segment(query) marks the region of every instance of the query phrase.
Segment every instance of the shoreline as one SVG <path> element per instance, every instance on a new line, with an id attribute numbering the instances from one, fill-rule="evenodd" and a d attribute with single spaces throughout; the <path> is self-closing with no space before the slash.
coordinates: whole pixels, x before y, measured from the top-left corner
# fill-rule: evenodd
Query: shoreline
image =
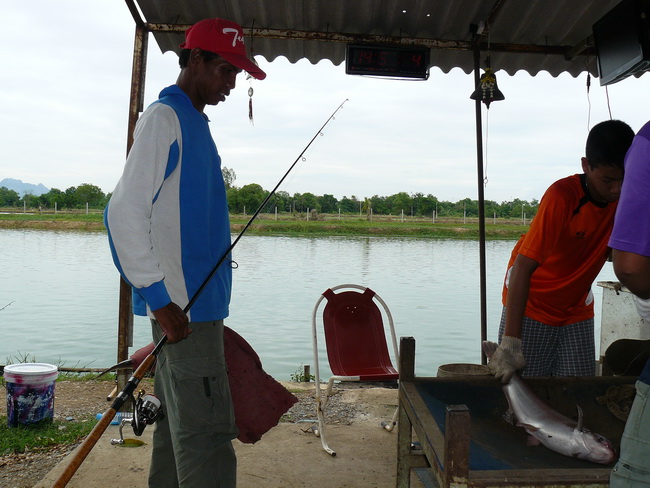
<path id="1" fill-rule="evenodd" d="M 299 216 L 283 216 L 279 218 L 271 214 L 260 214 L 255 222 L 247 231 L 250 235 L 260 235 L 294 237 L 400 237 L 454 239 L 480 239 L 478 218 L 439 218 L 434 222 L 420 218 L 403 218 L 392 216 L 375 216 L 369 220 L 364 217 L 347 216 L 340 218 L 335 215 L 321 215 L 315 220 L 308 220 Z M 102 214 L 0 214 L 0 229 L 28 229 L 43 230 L 105 232 Z M 519 221 L 486 219 L 485 228 L 485 240 L 516 240 L 530 227 Z M 231 215 L 231 232 L 238 235 L 248 222 L 250 217 L 243 215 Z"/>

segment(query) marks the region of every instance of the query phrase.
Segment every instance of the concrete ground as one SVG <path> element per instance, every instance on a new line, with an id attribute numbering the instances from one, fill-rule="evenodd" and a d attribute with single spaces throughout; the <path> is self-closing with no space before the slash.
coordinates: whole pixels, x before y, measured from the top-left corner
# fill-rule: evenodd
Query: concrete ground
<path id="1" fill-rule="evenodd" d="M 320 440 L 310 432 L 311 423 L 282 423 L 272 429 L 256 444 L 245 444 L 235 441 L 235 448 L 238 458 L 238 488 L 394 488 L 396 472 L 397 429 L 390 433 L 380 427 L 378 418 L 371 415 L 356 419 L 349 425 L 328 425 L 326 431 L 329 444 L 338 454 L 333 458 L 322 449 Z M 103 435 L 67 485 L 71 488 L 119 487 L 146 488 L 153 428 L 148 427 L 139 439 L 146 443 L 139 447 L 112 446 L 109 439 L 119 437 L 118 426 L 110 426 Z M 34 488 L 49 488 L 63 471 L 74 451 L 46 475 Z M 366 391 L 358 391 L 353 395 L 380 394 L 386 396 L 385 402 L 396 402 L 397 390 L 374 389 Z M 411 488 L 419 488 L 423 486 L 414 475 L 411 482 Z M 130 427 L 124 427 L 126 439 L 134 437 Z"/>

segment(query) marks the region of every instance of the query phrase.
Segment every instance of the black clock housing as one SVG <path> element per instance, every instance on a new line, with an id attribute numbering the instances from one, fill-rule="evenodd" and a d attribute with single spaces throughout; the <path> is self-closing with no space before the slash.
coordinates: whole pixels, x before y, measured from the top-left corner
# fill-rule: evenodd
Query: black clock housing
<path id="1" fill-rule="evenodd" d="M 429 73 L 429 57 L 430 49 L 422 46 L 405 46 L 362 44 L 347 44 L 346 49 L 346 73 L 356 75 L 368 75 L 386 77 L 393 77 L 423 79 L 428 79 Z"/>

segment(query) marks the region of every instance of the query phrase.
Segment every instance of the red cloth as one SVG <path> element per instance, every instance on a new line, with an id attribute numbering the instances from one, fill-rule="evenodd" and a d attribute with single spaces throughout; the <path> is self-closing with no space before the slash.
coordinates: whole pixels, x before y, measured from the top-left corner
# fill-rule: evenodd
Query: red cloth
<path id="1" fill-rule="evenodd" d="M 228 327 L 224 325 L 224 349 L 230 388 L 239 434 L 238 439 L 244 443 L 255 443 L 267 432 L 278 423 L 282 415 L 286 412 L 299 400 L 279 383 L 264 371 L 259 357 L 245 339 Z M 130 358 L 133 363 L 133 370 L 154 350 L 155 344 L 151 343 L 146 346 L 135 351 Z"/>
<path id="2" fill-rule="evenodd" d="M 225 355 L 231 392 L 239 434 L 238 439 L 245 443 L 255 443 L 267 432 L 278 423 L 282 415 L 288 411 L 298 400 L 295 396 L 263 370 L 259 357 L 245 339 L 228 327 L 224 327 L 224 341 Z"/>

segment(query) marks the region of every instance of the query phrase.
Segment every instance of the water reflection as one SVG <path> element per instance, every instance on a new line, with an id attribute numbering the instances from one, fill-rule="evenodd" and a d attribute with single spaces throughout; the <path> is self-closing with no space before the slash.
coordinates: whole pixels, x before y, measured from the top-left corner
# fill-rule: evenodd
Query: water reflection
<path id="1" fill-rule="evenodd" d="M 353 283 L 371 287 L 386 301 L 394 317 L 397 335 L 416 337 L 416 369 L 418 374 L 435 375 L 439 365 L 454 362 L 480 362 L 480 311 L 478 243 L 473 241 L 400 238 L 315 238 L 244 236 L 235 249 L 234 256 L 239 266 L 234 272 L 234 285 L 231 315 L 225 322 L 245 337 L 258 352 L 268 373 L 286 380 L 304 364 L 312 363 L 311 316 L 315 302 L 325 289 L 344 283 Z M 0 317 L 0 362 L 26 354 L 38 361 L 73 366 L 105 367 L 116 360 L 119 277 L 111 262 L 105 233 L 91 233 L 0 229 L 1 268 L 0 293 Z M 488 335 L 495 338 L 501 310 L 500 299 L 502 276 L 514 241 L 489 241 L 486 247 L 487 263 Z M 134 345 L 138 347 L 151 341 L 148 320 L 135 318 Z M 609 262 L 598 280 L 615 279 Z M 601 289 L 595 286 L 597 314 L 600 312 Z M 329 372 L 322 364 L 323 377 Z"/>

